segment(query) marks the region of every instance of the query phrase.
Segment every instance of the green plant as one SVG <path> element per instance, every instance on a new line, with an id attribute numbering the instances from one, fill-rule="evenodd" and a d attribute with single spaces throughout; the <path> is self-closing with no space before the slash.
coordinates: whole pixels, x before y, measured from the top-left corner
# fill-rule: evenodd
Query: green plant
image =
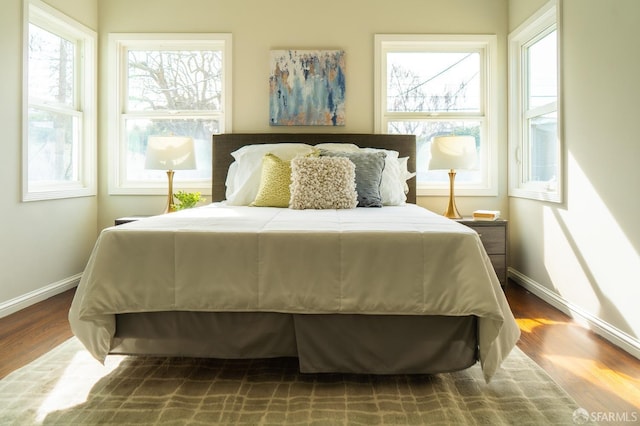
<path id="1" fill-rule="evenodd" d="M 195 207 L 197 203 L 201 201 L 205 201 L 205 198 L 202 198 L 200 192 L 191 193 L 182 191 L 178 191 L 178 192 L 174 194 L 174 198 L 178 200 L 178 203 L 174 204 L 175 210 L 180 210 Z"/>

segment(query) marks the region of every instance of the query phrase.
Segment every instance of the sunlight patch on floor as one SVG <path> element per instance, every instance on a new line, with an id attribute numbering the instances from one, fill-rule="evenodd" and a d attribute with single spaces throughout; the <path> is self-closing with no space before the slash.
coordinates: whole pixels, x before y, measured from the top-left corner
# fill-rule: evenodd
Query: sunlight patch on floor
<path id="1" fill-rule="evenodd" d="M 90 391 L 97 382 L 117 368 L 120 363 L 124 358 L 123 356 L 111 356 L 107 357 L 104 367 L 85 350 L 80 350 L 73 357 L 59 380 L 38 409 L 37 418 L 38 423 L 43 422 L 49 413 L 69 408 L 86 402 Z"/>
<path id="2" fill-rule="evenodd" d="M 565 369 L 584 380 L 599 388 L 601 391 L 613 393 L 619 398 L 624 400 L 632 405 L 636 406 L 640 400 L 640 380 L 604 366 L 597 361 L 585 358 L 572 356 L 554 355 L 545 355 L 546 358 L 557 367 Z M 624 388 L 624 392 L 619 391 Z"/>
<path id="3" fill-rule="evenodd" d="M 533 332 L 535 328 L 542 326 L 555 325 L 566 325 L 571 323 L 561 321 L 556 321 L 543 318 L 516 318 L 516 322 L 518 325 L 521 331 L 529 333 Z"/>

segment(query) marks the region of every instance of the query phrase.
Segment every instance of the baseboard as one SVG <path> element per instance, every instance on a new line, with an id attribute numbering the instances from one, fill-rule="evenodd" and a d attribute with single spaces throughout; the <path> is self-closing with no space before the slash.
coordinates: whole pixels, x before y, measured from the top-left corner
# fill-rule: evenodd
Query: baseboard
<path id="1" fill-rule="evenodd" d="M 82 275 L 81 273 L 62 280 L 25 294 L 0 304 L 0 318 L 2 318 L 34 304 L 47 299 L 77 286 Z"/>
<path id="2" fill-rule="evenodd" d="M 571 317 L 584 324 L 595 333 L 637 358 L 640 359 L 640 340 L 636 339 L 594 315 L 577 306 L 513 268 L 508 268 L 509 277 L 515 281 L 524 288 L 562 312 Z"/>

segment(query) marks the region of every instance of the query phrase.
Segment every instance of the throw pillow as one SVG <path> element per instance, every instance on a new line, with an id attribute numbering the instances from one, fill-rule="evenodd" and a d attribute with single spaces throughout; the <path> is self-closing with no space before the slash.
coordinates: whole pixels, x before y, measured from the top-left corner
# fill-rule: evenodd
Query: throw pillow
<path id="1" fill-rule="evenodd" d="M 268 153 L 276 155 L 285 161 L 289 161 L 299 154 L 303 155 L 312 152 L 312 146 L 299 143 L 286 143 L 270 144 L 262 144 L 246 145 L 231 153 L 235 161 L 236 165 L 231 166 L 228 173 L 233 175 L 227 177 L 226 184 L 227 185 L 226 194 L 227 204 L 247 206 L 254 200 L 257 194 L 260 182 L 263 156 Z"/>
<path id="2" fill-rule="evenodd" d="M 273 154 L 269 153 L 263 156 L 260 183 L 256 197 L 250 206 L 265 207 L 288 207 L 290 199 L 291 167 L 290 162 L 284 160 Z"/>
<path id="3" fill-rule="evenodd" d="M 356 189 L 358 196 L 358 207 L 383 207 L 382 199 L 380 191 L 380 186 L 385 165 L 386 154 L 382 152 L 367 153 L 363 152 L 345 152 L 321 150 L 321 156 L 343 157 L 347 158 L 353 162 L 355 166 L 355 173 Z"/>
<path id="4" fill-rule="evenodd" d="M 348 158 L 323 156 L 317 157 L 311 156 L 301 157 L 292 160 L 291 165 L 291 196 L 290 207 L 294 209 L 346 209 L 355 208 L 358 201 L 355 186 L 355 166 Z"/>
<path id="5" fill-rule="evenodd" d="M 385 168 L 383 172 L 380 189 L 383 205 L 401 205 L 405 203 L 406 199 L 403 186 L 404 186 L 398 161 L 399 154 L 398 151 L 374 148 L 362 148 L 361 152 L 384 152 L 386 155 L 385 164 Z"/>

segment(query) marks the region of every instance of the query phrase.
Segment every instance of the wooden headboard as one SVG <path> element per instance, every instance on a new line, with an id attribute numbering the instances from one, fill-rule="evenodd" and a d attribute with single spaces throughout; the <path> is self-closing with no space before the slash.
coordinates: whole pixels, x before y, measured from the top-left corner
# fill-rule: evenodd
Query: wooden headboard
<path id="1" fill-rule="evenodd" d="M 231 153 L 243 146 L 254 144 L 292 142 L 305 143 L 311 145 L 322 143 L 351 143 L 363 147 L 367 147 L 394 150 L 399 152 L 399 157 L 409 157 L 408 166 L 409 171 L 415 171 L 416 145 L 416 135 L 361 134 L 317 133 L 230 133 L 228 134 L 213 135 L 212 142 L 212 202 L 225 200 L 225 183 L 228 169 L 233 160 Z M 407 196 L 407 203 L 416 203 L 416 179 L 414 177 L 407 181 L 410 190 Z"/>

